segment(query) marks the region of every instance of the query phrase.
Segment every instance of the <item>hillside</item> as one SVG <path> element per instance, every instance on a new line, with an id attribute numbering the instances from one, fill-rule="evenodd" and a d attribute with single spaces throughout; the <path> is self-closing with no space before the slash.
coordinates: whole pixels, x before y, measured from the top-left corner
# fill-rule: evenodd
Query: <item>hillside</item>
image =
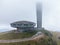
<path id="1" fill-rule="evenodd" d="M 15 42 L 15 43 L 0 43 L 0 45 L 49 45 L 50 44 L 50 45 L 53 45 L 52 42 L 48 43 L 48 39 L 50 39 L 48 37 L 42 38 L 37 41 L 38 40 L 24 41 L 24 42 Z M 47 38 L 48 38 L 48 39 Z"/>
<path id="2" fill-rule="evenodd" d="M 12 31 L 11 31 L 7 33 L 1 33 L 0 36 L 0 40 L 4 39 L 5 40 L 13 39 L 17 39 L 28 38 L 32 36 L 37 33 L 36 31 L 32 32 L 28 32 L 18 33 L 20 32 L 16 33 Z"/>
<path id="3" fill-rule="evenodd" d="M 60 45 L 60 32 L 52 32 L 53 36 L 53 38 L 55 41 L 56 39 L 57 45 Z"/>
<path id="4" fill-rule="evenodd" d="M 13 42 L 13 43 L 0 43 L 0 45 L 55 45 L 50 32 L 46 30 L 40 30 L 40 32 L 42 32 L 44 35 L 43 37 L 40 37 L 40 38 L 36 38 L 37 39 L 29 40 L 29 41 L 23 41 L 23 42 Z M 24 39 L 23 38 L 28 38 L 28 37 L 31 37 L 32 35 L 35 35 L 37 32 L 36 31 L 33 31 L 33 32 L 25 32 L 25 33 L 13 33 L 13 32 L 5 33 L 4 34 L 3 33 L 0 35 L 0 40 Z M 39 31 L 38 31 L 39 32 Z"/>
<path id="5" fill-rule="evenodd" d="M 42 37 L 38 39 L 39 38 L 27 41 L 20 42 L 8 43 L 0 43 L 0 45 L 53 45 L 53 41 L 50 37 L 46 36 Z"/>

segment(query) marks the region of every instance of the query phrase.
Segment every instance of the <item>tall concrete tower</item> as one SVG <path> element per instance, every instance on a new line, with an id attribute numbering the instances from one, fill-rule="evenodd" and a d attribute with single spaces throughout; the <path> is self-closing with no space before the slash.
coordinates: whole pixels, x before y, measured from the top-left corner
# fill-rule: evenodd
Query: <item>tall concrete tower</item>
<path id="1" fill-rule="evenodd" d="M 42 28 L 42 5 L 39 3 L 36 4 L 36 5 L 37 17 L 37 28 L 40 29 Z"/>

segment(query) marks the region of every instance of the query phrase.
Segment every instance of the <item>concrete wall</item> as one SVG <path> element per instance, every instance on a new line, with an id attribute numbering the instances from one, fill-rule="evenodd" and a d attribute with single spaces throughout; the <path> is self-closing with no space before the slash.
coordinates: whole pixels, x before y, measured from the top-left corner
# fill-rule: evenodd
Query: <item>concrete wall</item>
<path id="1" fill-rule="evenodd" d="M 36 7 L 37 15 L 37 26 L 38 30 L 40 28 L 42 28 L 42 7 L 40 3 L 37 3 Z"/>

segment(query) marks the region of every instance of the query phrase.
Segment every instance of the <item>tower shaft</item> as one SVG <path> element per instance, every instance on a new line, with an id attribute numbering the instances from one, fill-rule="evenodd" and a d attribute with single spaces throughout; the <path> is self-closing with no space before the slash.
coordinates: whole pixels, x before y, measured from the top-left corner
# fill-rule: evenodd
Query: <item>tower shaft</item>
<path id="1" fill-rule="evenodd" d="M 37 3 L 37 7 L 36 5 L 37 10 L 36 8 L 37 14 L 37 28 L 40 29 L 42 28 L 42 8 L 41 4 Z"/>

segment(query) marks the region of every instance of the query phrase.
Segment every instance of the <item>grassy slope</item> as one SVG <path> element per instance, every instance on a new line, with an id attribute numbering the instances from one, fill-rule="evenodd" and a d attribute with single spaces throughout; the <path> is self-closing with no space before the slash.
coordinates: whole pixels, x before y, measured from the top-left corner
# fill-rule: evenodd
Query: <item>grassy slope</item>
<path id="1" fill-rule="evenodd" d="M 47 37 L 44 37 L 42 40 L 42 38 L 37 41 L 35 40 L 28 41 L 22 42 L 10 43 L 0 43 L 0 45 L 48 45 L 48 40 L 51 38 Z M 53 45 L 51 41 L 50 44 L 51 45 Z"/>
<path id="2" fill-rule="evenodd" d="M 32 40 L 32 41 L 19 42 L 13 43 L 0 43 L 0 45 L 30 45 L 28 44 L 33 45 L 53 45 L 53 43 L 51 42 L 53 42 L 51 38 L 47 35 L 48 33 L 45 33 L 48 31 L 42 30 L 44 31 L 40 31 L 42 32 L 46 34 L 46 35 L 44 38 L 41 38 L 37 41 Z M 15 39 L 19 38 L 30 37 L 36 33 L 36 32 L 32 33 L 21 33 L 23 34 L 19 33 L 15 34 L 16 33 L 8 33 L 1 35 L 0 34 L 0 39 Z"/>
<path id="3" fill-rule="evenodd" d="M 60 45 L 60 39 L 59 41 L 58 36 L 60 36 L 60 32 L 52 32 L 53 34 L 53 39 L 56 40 L 57 44 Z"/>
<path id="4" fill-rule="evenodd" d="M 7 39 L 5 40 L 10 39 L 16 39 L 27 38 L 32 36 L 37 33 L 36 32 L 35 30 L 34 32 L 29 33 L 31 32 L 19 33 L 12 33 L 14 32 L 10 33 L 2 34 L 0 36 L 0 40 L 3 39 Z"/>
<path id="5" fill-rule="evenodd" d="M 22 42 L 10 43 L 0 43 L 0 45 L 29 45 L 27 44 L 35 45 L 35 42 L 31 41 L 27 41 L 29 42 Z"/>

